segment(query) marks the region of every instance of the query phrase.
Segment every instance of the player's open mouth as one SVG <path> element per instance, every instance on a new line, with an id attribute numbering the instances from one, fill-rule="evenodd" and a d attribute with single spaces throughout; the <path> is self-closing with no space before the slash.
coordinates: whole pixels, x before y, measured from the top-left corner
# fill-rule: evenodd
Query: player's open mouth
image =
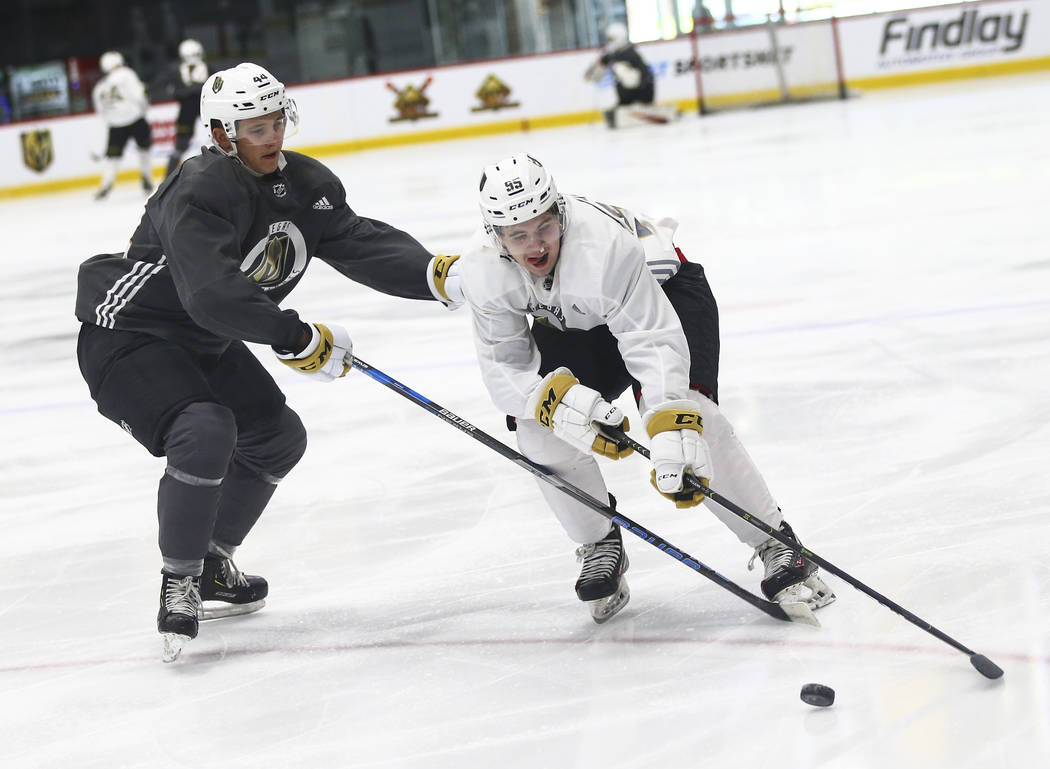
<path id="1" fill-rule="evenodd" d="M 549 258 L 549 254 L 546 253 L 536 257 L 532 257 L 528 258 L 528 261 L 531 266 L 537 267 L 541 267 L 545 266 Z"/>

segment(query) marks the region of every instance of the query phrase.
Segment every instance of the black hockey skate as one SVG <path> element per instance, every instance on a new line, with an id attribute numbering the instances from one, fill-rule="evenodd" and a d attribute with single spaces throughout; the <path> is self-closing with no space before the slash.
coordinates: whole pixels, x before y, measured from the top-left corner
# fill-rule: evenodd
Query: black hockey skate
<path id="1" fill-rule="evenodd" d="M 243 574 L 237 567 L 229 556 L 210 553 L 205 556 L 203 570 L 200 580 L 200 595 L 202 601 L 214 603 L 202 608 L 201 619 L 206 620 L 251 613 L 263 608 L 268 591 L 268 583 L 263 577 Z M 221 602 L 216 606 L 214 602 Z"/>
<path id="2" fill-rule="evenodd" d="M 147 176 L 144 173 L 141 177 L 141 182 L 143 191 L 147 196 L 152 194 L 154 188 L 153 183 L 151 177 Z"/>
<path id="3" fill-rule="evenodd" d="M 791 548 L 771 537 L 757 547 L 748 565 L 749 570 L 753 569 L 755 559 L 760 557 L 766 570 L 761 585 L 762 592 L 769 600 L 781 603 L 805 602 L 814 610 L 835 601 L 836 596 L 823 581 L 817 572 L 817 566 L 804 556 L 799 548 Z M 792 541 L 802 545 L 787 522 L 782 522 L 779 531 Z"/>
<path id="4" fill-rule="evenodd" d="M 581 572 L 574 588 L 580 600 L 588 603 L 593 620 L 599 624 L 606 622 L 626 606 L 631 595 L 624 575 L 630 565 L 623 544 L 619 525 L 614 525 L 611 531 L 599 542 L 581 546 L 576 551 L 577 558 L 582 564 Z"/>
<path id="5" fill-rule="evenodd" d="M 105 199 L 109 195 L 112 190 L 113 186 L 111 183 L 110 185 L 104 186 L 97 189 L 94 195 L 94 200 L 99 201 Z"/>
<path id="6" fill-rule="evenodd" d="M 201 600 L 198 577 L 175 575 L 162 571 L 162 583 L 160 593 L 160 606 L 157 619 L 158 630 L 162 635 L 164 645 L 163 656 L 164 662 L 172 662 L 177 659 L 185 643 L 197 636 Z"/>

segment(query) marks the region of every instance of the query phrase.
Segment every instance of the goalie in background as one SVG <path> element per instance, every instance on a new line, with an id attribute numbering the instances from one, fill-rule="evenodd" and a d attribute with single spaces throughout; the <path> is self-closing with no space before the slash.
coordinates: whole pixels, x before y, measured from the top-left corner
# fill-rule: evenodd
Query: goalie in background
<path id="1" fill-rule="evenodd" d="M 585 71 L 585 79 L 596 83 L 602 80 L 607 69 L 612 73 L 618 98 L 618 106 L 603 113 L 609 127 L 618 128 L 656 123 L 666 123 L 676 118 L 679 112 L 673 107 L 654 105 L 655 83 L 652 71 L 635 47 L 629 42 L 627 26 L 616 21 L 605 29 L 605 43 L 600 57 Z"/>
<path id="2" fill-rule="evenodd" d="M 602 435 L 603 424 L 630 430 L 622 410 L 611 402 L 633 388 L 643 428 L 650 438 L 651 465 L 637 464 L 638 476 L 648 476 L 658 492 L 679 508 L 698 506 L 706 496 L 683 483 L 686 474 L 710 483 L 797 543 L 790 548 L 713 503 L 709 508 L 765 567 L 760 587 L 768 599 L 786 603 L 804 601 L 816 609 L 835 599 L 812 562 L 805 558 L 763 478 L 718 405 L 719 312 L 701 264 L 687 261 L 672 239 L 677 225 L 672 219 L 653 220 L 620 207 L 560 193 L 545 168 L 532 157 L 522 153 L 485 167 L 479 187 L 483 228 L 458 262 L 458 286 L 471 311 L 481 375 L 495 405 L 507 415 L 522 454 L 599 500 L 611 499 L 595 454 L 616 460 L 631 452 Z M 630 594 L 624 576 L 629 566 L 619 526 L 550 485 L 539 483 L 542 495 L 572 541 L 582 566 L 575 590 L 598 624 L 607 621 L 625 606 Z"/>

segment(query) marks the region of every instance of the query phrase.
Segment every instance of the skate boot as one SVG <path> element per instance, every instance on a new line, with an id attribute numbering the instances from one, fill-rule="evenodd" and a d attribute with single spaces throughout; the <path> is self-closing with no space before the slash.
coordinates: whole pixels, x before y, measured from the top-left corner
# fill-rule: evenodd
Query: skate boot
<path id="1" fill-rule="evenodd" d="M 251 613 L 263 608 L 268 591 L 268 583 L 263 577 L 243 574 L 237 567 L 229 555 L 208 553 L 205 557 L 202 575 L 200 579 L 200 593 L 202 602 L 213 602 L 202 609 L 201 618 L 205 620 Z"/>
<path id="2" fill-rule="evenodd" d="M 157 626 L 163 640 L 163 662 L 172 662 L 177 659 L 185 643 L 196 637 L 198 632 L 198 616 L 201 605 L 198 577 L 176 575 L 162 571 L 162 582 L 160 594 L 160 606 L 157 619 Z"/>
<path id="3" fill-rule="evenodd" d="M 148 196 L 152 194 L 154 188 L 151 177 L 147 176 L 144 173 L 141 177 L 141 181 L 143 192 Z"/>
<path id="4" fill-rule="evenodd" d="M 94 195 L 94 200 L 99 201 L 105 199 L 109 195 L 112 190 L 113 186 L 111 183 L 110 185 L 104 186 L 97 189 Z"/>
<path id="5" fill-rule="evenodd" d="M 599 542 L 581 546 L 576 551 L 577 558 L 582 564 L 581 573 L 575 587 L 579 599 L 588 604 L 594 621 L 599 624 L 606 622 L 626 606 L 630 597 L 629 587 L 623 575 L 630 565 L 622 543 L 620 527 L 615 524 L 611 531 Z"/>
<path id="6" fill-rule="evenodd" d="M 807 559 L 798 548 L 791 548 L 771 537 L 755 548 L 755 552 L 748 564 L 748 569 L 753 570 L 755 558 L 760 558 L 766 570 L 761 585 L 762 592 L 769 600 L 781 603 L 805 602 L 813 610 L 834 602 L 836 596 L 818 575 L 816 565 Z M 800 546 L 802 545 L 787 522 L 782 522 L 779 531 Z"/>

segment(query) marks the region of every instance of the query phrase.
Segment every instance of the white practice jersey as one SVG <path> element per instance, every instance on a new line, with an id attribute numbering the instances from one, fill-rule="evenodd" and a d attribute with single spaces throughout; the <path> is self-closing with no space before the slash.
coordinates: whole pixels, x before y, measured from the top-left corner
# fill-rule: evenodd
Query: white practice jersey
<path id="1" fill-rule="evenodd" d="M 122 66 L 112 71 L 96 84 L 92 92 L 92 100 L 94 108 L 109 127 L 127 126 L 145 116 L 148 106 L 144 85 L 134 71 L 126 66 Z"/>
<path id="2" fill-rule="evenodd" d="M 540 383 L 540 355 L 530 332 L 528 315 L 559 329 L 590 329 L 606 324 L 616 339 L 628 372 L 642 384 L 642 397 L 648 408 L 665 401 L 687 397 L 690 359 L 685 336 L 677 314 L 659 284 L 676 274 L 681 262 L 671 241 L 676 224 L 668 219 L 657 224 L 625 209 L 565 195 L 567 224 L 553 274 L 539 278 L 508 258 L 503 258 L 482 231 L 457 263 L 463 292 L 472 312 L 476 348 L 484 381 L 496 406 L 511 416 L 531 419 L 535 416 L 526 412 L 526 401 Z"/>
<path id="3" fill-rule="evenodd" d="M 208 67 L 203 61 L 185 62 L 180 62 L 179 69 L 179 73 L 183 86 L 202 85 L 207 79 L 209 75 Z"/>

